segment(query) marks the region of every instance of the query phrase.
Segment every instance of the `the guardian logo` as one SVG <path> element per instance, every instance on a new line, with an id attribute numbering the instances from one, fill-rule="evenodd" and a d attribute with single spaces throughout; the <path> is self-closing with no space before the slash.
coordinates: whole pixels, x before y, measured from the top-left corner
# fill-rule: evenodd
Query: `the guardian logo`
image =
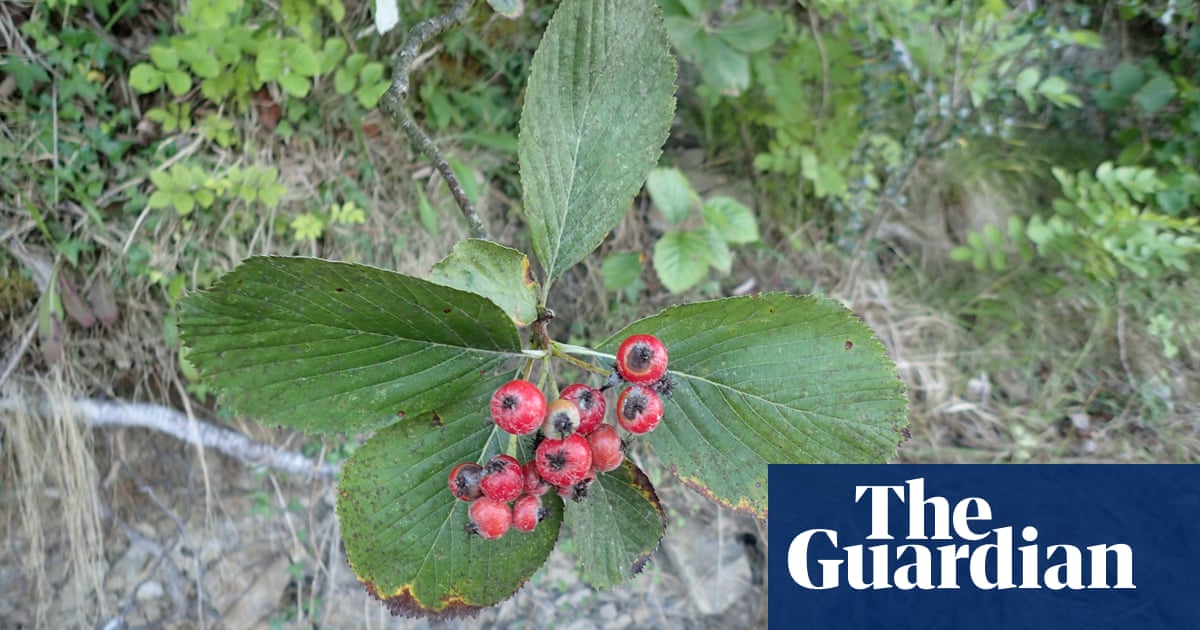
<path id="1" fill-rule="evenodd" d="M 870 507 L 870 532 L 863 542 L 847 540 L 836 529 L 812 528 L 795 535 L 787 546 L 787 570 L 793 582 L 806 590 L 828 590 L 846 586 L 855 590 L 951 590 L 969 587 L 984 590 L 1029 589 L 1076 590 L 1134 589 L 1134 549 L 1128 544 L 1112 541 L 1080 546 L 1059 541 L 1042 542 L 1034 525 L 994 525 L 991 505 L 982 497 L 968 497 L 953 504 L 943 496 L 926 496 L 925 477 L 906 480 L 902 485 L 855 485 L 853 503 Z M 903 532 L 892 528 L 897 515 L 907 516 Z M 1002 523 L 1007 522 L 1006 515 L 995 516 Z M 1081 523 L 1080 531 L 1087 533 L 1086 523 Z"/>

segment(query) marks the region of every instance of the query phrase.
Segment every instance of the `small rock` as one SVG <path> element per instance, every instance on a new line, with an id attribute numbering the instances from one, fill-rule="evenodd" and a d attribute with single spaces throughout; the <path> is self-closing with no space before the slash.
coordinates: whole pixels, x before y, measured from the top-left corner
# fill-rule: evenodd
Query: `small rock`
<path id="1" fill-rule="evenodd" d="M 633 618 L 628 614 L 623 614 L 610 622 L 605 624 L 605 630 L 622 630 L 631 627 L 634 622 Z"/>
<path id="2" fill-rule="evenodd" d="M 578 619 L 566 626 L 565 630 L 599 630 L 595 623 L 587 619 Z"/>
<path id="3" fill-rule="evenodd" d="M 151 580 L 142 583 L 135 595 L 136 599 L 140 602 L 145 602 L 161 598 L 164 594 L 164 588 L 159 582 Z"/>
<path id="4" fill-rule="evenodd" d="M 708 615 L 720 613 L 742 598 L 749 588 L 751 579 L 749 563 L 744 550 L 730 526 L 732 521 L 689 524 L 665 541 L 663 546 L 675 564 L 680 567 L 679 576 L 685 584 L 690 599 L 701 614 Z"/>
<path id="5" fill-rule="evenodd" d="M 610 621 L 616 618 L 617 614 L 617 610 L 615 604 L 611 603 L 607 603 L 600 608 L 596 616 L 602 620 Z"/>

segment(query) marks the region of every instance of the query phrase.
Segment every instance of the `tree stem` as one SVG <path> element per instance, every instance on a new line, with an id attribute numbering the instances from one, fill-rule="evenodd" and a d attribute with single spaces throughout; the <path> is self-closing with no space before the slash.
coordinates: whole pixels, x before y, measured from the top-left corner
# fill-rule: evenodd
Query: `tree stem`
<path id="1" fill-rule="evenodd" d="M 409 137 L 419 150 L 433 161 L 435 167 L 445 180 L 456 202 L 476 237 L 487 240 L 492 240 L 477 212 L 465 194 L 455 174 L 433 141 L 421 128 L 412 117 L 406 106 L 409 90 L 412 67 L 421 49 L 429 40 L 450 28 L 462 24 L 476 0 L 458 0 L 447 12 L 427 19 L 412 27 L 397 56 L 391 85 L 380 101 L 380 107 Z"/>

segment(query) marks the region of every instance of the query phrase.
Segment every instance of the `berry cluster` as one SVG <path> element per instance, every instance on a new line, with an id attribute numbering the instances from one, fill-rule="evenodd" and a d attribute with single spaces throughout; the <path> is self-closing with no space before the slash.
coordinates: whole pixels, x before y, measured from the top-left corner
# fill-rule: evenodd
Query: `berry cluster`
<path id="1" fill-rule="evenodd" d="M 460 463 L 450 473 L 449 486 L 454 497 L 470 503 L 467 530 L 490 541 L 501 537 L 511 528 L 530 533 L 548 514 L 540 498 L 553 487 L 561 497 L 579 501 L 585 497 L 597 473 L 612 471 L 621 465 L 627 445 L 613 425 L 604 423 L 607 407 L 603 391 L 578 382 L 562 390 L 559 398 L 548 403 L 539 388 L 527 380 L 513 380 L 496 389 L 489 406 L 494 424 L 510 434 L 521 436 L 537 433 L 534 459 L 523 464 L 509 455 L 496 454 L 483 466 L 473 462 Z M 616 422 L 630 434 L 642 434 L 654 429 L 662 418 L 663 408 L 659 394 L 669 395 L 671 384 L 666 376 L 667 352 L 661 341 L 650 335 L 635 335 L 626 339 L 618 349 L 615 376 L 609 383 L 625 382 L 630 384 L 617 398 Z"/>

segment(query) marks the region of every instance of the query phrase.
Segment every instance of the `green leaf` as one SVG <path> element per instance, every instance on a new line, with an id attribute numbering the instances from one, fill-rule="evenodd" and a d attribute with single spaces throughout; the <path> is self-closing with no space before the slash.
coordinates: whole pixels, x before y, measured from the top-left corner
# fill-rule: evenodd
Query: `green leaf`
<path id="1" fill-rule="evenodd" d="M 747 9 L 740 12 L 716 30 L 714 34 L 731 47 L 743 53 L 756 53 L 770 48 L 776 41 L 781 31 L 783 22 L 779 17 L 763 11 L 754 9 Z"/>
<path id="2" fill-rule="evenodd" d="M 527 326 L 537 318 L 537 283 L 533 277 L 528 257 L 521 252 L 490 241 L 475 239 L 458 241 L 450 255 L 432 267 L 430 278 L 433 282 L 471 292 L 488 298 L 506 312 L 517 326 Z"/>
<path id="3" fill-rule="evenodd" d="M 446 618 L 467 615 L 508 598 L 520 588 L 545 561 L 558 538 L 563 516 L 562 500 L 552 492 L 542 497 L 550 515 L 531 534 L 513 530 L 493 542 L 466 533 L 468 503 L 452 498 L 446 482 L 453 467 L 463 461 L 485 462 L 497 449 L 498 430 L 485 414 L 492 392 L 509 377 L 505 376 L 477 383 L 462 399 L 432 413 L 409 418 L 381 431 L 362 445 L 346 463 L 339 486 L 338 511 L 348 561 L 359 580 L 395 614 Z M 515 454 L 522 460 L 532 458 L 528 452 Z"/>
<path id="4" fill-rule="evenodd" d="M 1026 104 L 1028 111 L 1032 112 L 1036 110 L 1036 102 L 1033 92 L 1041 76 L 1039 68 L 1030 66 L 1024 69 L 1017 75 L 1014 85 L 1014 89 Z"/>
<path id="5" fill-rule="evenodd" d="M 296 41 L 294 46 L 289 47 L 288 52 L 288 65 L 292 72 L 307 77 L 311 77 L 319 75 L 320 65 L 317 53 L 305 43 L 301 41 Z"/>
<path id="6" fill-rule="evenodd" d="M 435 237 L 439 235 L 439 225 L 437 213 L 430 203 L 423 190 L 418 187 L 418 218 L 421 224 L 428 234 Z"/>
<path id="7" fill-rule="evenodd" d="M 175 193 L 171 197 L 171 204 L 176 210 L 178 214 L 185 216 L 191 213 L 194 209 L 196 200 L 192 193 L 187 191 Z"/>
<path id="8" fill-rule="evenodd" d="M 307 96 L 311 85 L 310 79 L 296 74 L 288 74 L 283 76 L 279 77 L 278 81 L 280 85 L 286 92 L 295 97 L 300 98 Z"/>
<path id="9" fill-rule="evenodd" d="M 705 236 L 708 246 L 707 258 L 711 267 L 724 275 L 730 274 L 732 267 L 732 254 L 727 243 L 717 231 L 710 226 L 706 226 L 698 231 Z"/>
<path id="10" fill-rule="evenodd" d="M 1158 74 L 1139 89 L 1132 97 L 1134 101 L 1145 114 L 1151 114 L 1159 110 L 1172 100 L 1177 92 L 1172 78 L 1163 74 Z"/>
<path id="11" fill-rule="evenodd" d="M 267 39 L 261 42 L 255 61 L 255 68 L 259 79 L 265 82 L 274 81 L 283 75 L 284 65 L 283 48 L 281 40 Z"/>
<path id="12" fill-rule="evenodd" d="M 744 244 L 758 241 L 760 237 L 757 222 L 751 210 L 736 200 L 726 197 L 715 197 L 706 201 L 702 208 L 703 215 L 708 226 L 714 229 L 726 242 L 734 244 Z"/>
<path id="13" fill-rule="evenodd" d="M 153 209 L 161 209 L 171 206 L 172 194 L 169 190 L 158 189 L 151 194 L 147 202 L 148 206 Z"/>
<path id="14" fill-rule="evenodd" d="M 701 40 L 712 37 L 698 20 L 689 16 L 668 15 L 664 19 L 664 24 L 671 42 L 676 48 L 681 56 L 690 60 L 695 60 L 701 49 Z"/>
<path id="15" fill-rule="evenodd" d="M 1094 31 L 1086 30 L 1073 30 L 1066 33 L 1067 39 L 1077 45 L 1091 49 L 1100 50 L 1104 49 L 1104 43 L 1100 34 Z"/>
<path id="16" fill-rule="evenodd" d="M 384 71 L 384 66 L 378 62 L 371 62 L 364 65 L 360 73 L 359 78 L 363 84 L 374 84 L 380 82 L 383 77 Z"/>
<path id="17" fill-rule="evenodd" d="M 163 75 L 153 65 L 145 63 L 141 63 L 134 66 L 130 72 L 129 79 L 130 86 L 136 91 L 140 93 L 148 93 L 159 89 L 163 83 Z"/>
<path id="18" fill-rule="evenodd" d="M 482 190 L 474 168 L 456 157 L 450 157 L 448 160 L 451 169 L 457 178 L 463 193 L 472 204 L 478 204 L 482 194 Z"/>
<path id="19" fill-rule="evenodd" d="M 669 223 L 680 223 L 686 218 L 693 204 L 699 202 L 699 196 L 694 190 L 684 174 L 676 168 L 654 168 L 648 173 L 646 181 L 646 188 L 653 202 Z"/>
<path id="20" fill-rule="evenodd" d="M 345 40 L 336 37 L 327 39 L 324 44 L 321 56 L 321 74 L 326 74 L 334 70 L 342 60 L 347 52 L 347 44 Z"/>
<path id="21" fill-rule="evenodd" d="M 1109 81 L 1112 91 L 1119 97 L 1130 97 L 1140 89 L 1145 83 L 1145 78 L 1140 68 L 1134 64 L 1126 61 L 1121 63 L 1111 72 Z"/>
<path id="22" fill-rule="evenodd" d="M 675 66 L 668 49 L 661 17 L 653 0 L 564 0 L 559 6 L 533 59 L 522 115 L 519 148 L 521 180 L 534 249 L 545 271 L 547 291 L 553 280 L 594 250 L 627 211 L 630 202 L 659 156 L 673 118 Z"/>
<path id="23" fill-rule="evenodd" d="M 1053 104 L 1062 107 L 1066 106 L 1077 107 L 1082 105 L 1082 101 L 1076 96 L 1070 93 L 1070 86 L 1064 78 L 1056 76 L 1049 76 L 1038 85 L 1037 91 Z"/>
<path id="24" fill-rule="evenodd" d="M 178 69 L 179 65 L 179 57 L 177 51 L 172 47 L 156 45 L 148 48 L 148 53 L 153 63 L 159 70 L 166 71 L 174 71 Z"/>
<path id="25" fill-rule="evenodd" d="M 950 250 L 949 256 L 953 261 L 964 262 L 971 260 L 974 255 L 974 251 L 970 248 L 966 246 L 957 246 Z"/>
<path id="26" fill-rule="evenodd" d="M 261 203 L 268 207 L 278 206 L 287 191 L 286 185 L 276 182 L 268 184 L 260 184 L 258 191 L 258 198 Z"/>
<path id="27" fill-rule="evenodd" d="M 698 40 L 697 62 L 700 66 L 701 76 L 705 83 L 722 94 L 732 96 L 739 95 L 749 87 L 750 77 L 749 59 L 745 54 L 735 50 L 723 41 L 715 37 L 706 37 Z"/>
<path id="28" fill-rule="evenodd" d="M 607 256 L 601 266 L 600 271 L 604 281 L 604 290 L 613 291 L 622 289 L 633 283 L 642 273 L 644 256 L 637 252 L 627 252 L 625 253 L 615 253 Z"/>
<path id="29" fill-rule="evenodd" d="M 367 63 L 368 58 L 365 53 L 354 53 L 347 58 L 343 67 L 349 72 L 355 75 L 357 75 Z"/>
<path id="30" fill-rule="evenodd" d="M 216 78 L 220 73 L 220 66 L 215 57 L 210 54 L 204 54 L 190 61 L 190 66 L 193 72 L 199 77 L 206 79 Z"/>
<path id="31" fill-rule="evenodd" d="M 324 6 L 335 23 L 339 23 L 342 22 L 345 16 L 345 5 L 339 0 L 334 0 L 323 4 Z"/>
<path id="32" fill-rule="evenodd" d="M 600 351 L 612 354 L 623 339 L 637 333 L 658 335 L 670 352 L 669 375 L 675 384 L 673 395 L 664 399 L 664 420 L 656 430 L 641 437 L 683 482 L 720 505 L 761 518 L 767 517 L 767 464 L 772 463 L 882 463 L 894 456 L 908 424 L 904 386 L 881 344 L 868 327 L 839 303 L 823 298 L 769 294 L 764 296 L 731 298 L 672 307 L 655 316 L 635 322 L 601 344 Z"/>
<path id="33" fill-rule="evenodd" d="M 598 474 L 587 495 L 581 502 L 569 506 L 566 511 L 566 523 L 574 541 L 583 579 L 594 588 L 609 588 L 623 584 L 640 572 L 658 546 L 665 532 L 666 514 L 649 479 L 631 460 L 626 459 L 622 466 L 608 473 Z"/>
<path id="34" fill-rule="evenodd" d="M 381 427 L 403 417 L 416 415 L 455 399 L 494 369 L 521 352 L 520 338 L 506 313 L 483 297 L 415 278 L 367 266 L 304 258 L 254 257 L 223 277 L 211 290 L 191 295 L 184 299 L 181 327 L 193 361 L 236 412 L 260 418 L 263 422 L 316 431 L 361 431 Z"/>
<path id="35" fill-rule="evenodd" d="M 524 0 L 487 0 L 493 11 L 507 18 L 515 19 L 521 16 L 524 10 Z"/>
<path id="36" fill-rule="evenodd" d="M 192 89 L 192 82 L 191 77 L 188 73 L 180 71 L 166 73 L 164 78 L 169 91 L 175 96 L 182 96 Z"/>
<path id="37" fill-rule="evenodd" d="M 710 261 L 709 256 L 710 247 L 708 239 L 704 234 L 696 231 L 668 230 L 654 246 L 654 265 L 658 275 L 664 286 L 672 293 L 679 293 L 694 286 L 707 275 Z"/>
<path id="38" fill-rule="evenodd" d="M 380 81 L 376 83 L 362 85 L 355 93 L 356 99 L 363 108 L 368 109 L 374 108 L 391 85 L 385 81 Z"/>
<path id="39" fill-rule="evenodd" d="M 355 88 L 357 80 L 353 74 L 343 67 L 338 69 L 335 73 L 334 78 L 334 86 L 335 92 L 341 95 L 345 95 L 351 93 Z"/>

